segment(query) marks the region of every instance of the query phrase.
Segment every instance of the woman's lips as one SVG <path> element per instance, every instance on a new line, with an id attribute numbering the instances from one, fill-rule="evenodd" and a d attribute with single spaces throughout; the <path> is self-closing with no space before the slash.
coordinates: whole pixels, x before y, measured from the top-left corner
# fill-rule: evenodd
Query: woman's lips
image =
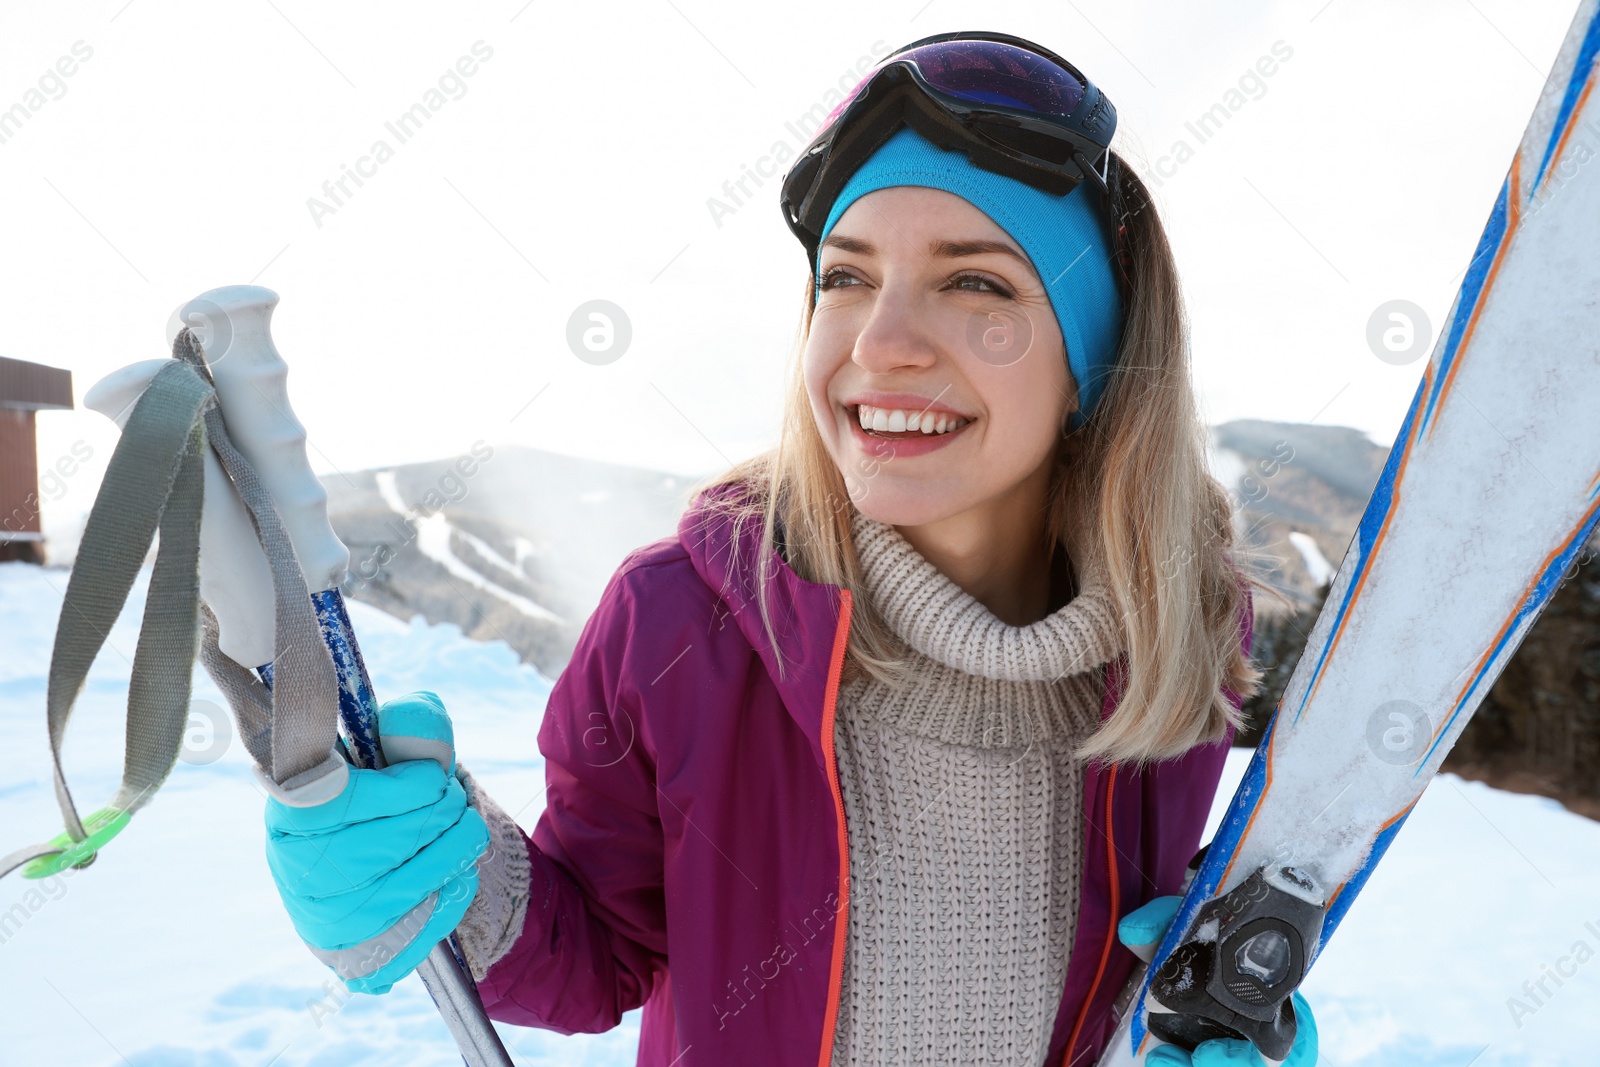
<path id="1" fill-rule="evenodd" d="M 849 423 L 852 435 L 859 446 L 871 455 L 881 459 L 914 457 L 928 453 L 943 447 L 966 432 L 977 420 L 970 420 L 959 427 L 941 434 L 925 434 L 919 431 L 908 431 L 898 434 L 868 431 L 861 426 L 857 412 L 853 409 L 845 409 L 845 416 Z"/>

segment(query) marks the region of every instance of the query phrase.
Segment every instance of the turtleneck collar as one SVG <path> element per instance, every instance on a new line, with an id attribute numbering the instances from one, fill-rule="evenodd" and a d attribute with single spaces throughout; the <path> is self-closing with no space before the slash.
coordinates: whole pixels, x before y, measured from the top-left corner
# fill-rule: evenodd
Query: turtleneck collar
<path id="1" fill-rule="evenodd" d="M 852 508 L 852 527 L 865 591 L 894 633 L 912 648 L 938 662 L 975 676 L 1011 681 L 1050 681 L 1096 668 L 1121 652 L 1120 624 L 1099 554 L 1083 551 L 1081 527 L 1070 552 L 1080 587 L 1069 603 L 1036 622 L 1020 627 L 1005 623 L 928 561 L 892 526 L 870 518 Z"/>

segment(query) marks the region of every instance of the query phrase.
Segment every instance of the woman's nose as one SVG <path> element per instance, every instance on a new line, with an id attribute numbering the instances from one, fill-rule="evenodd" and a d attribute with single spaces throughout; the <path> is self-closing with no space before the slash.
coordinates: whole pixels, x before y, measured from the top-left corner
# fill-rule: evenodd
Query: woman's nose
<path id="1" fill-rule="evenodd" d="M 902 287 L 887 285 L 878 292 L 856 338 L 852 359 L 865 369 L 879 374 L 904 366 L 926 366 L 937 359 L 938 343 L 930 332 L 930 316 L 926 308 Z"/>

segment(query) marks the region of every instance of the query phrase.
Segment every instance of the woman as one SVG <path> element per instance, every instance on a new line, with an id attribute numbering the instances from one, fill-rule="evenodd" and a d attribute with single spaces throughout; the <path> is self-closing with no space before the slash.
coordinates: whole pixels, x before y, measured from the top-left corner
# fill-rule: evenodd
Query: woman
<path id="1" fill-rule="evenodd" d="M 430 693 L 385 706 L 383 736 L 435 742 L 435 756 L 357 775 L 344 803 L 297 809 L 269 801 L 269 859 L 298 928 L 352 987 L 381 993 L 454 927 L 493 1018 L 570 1033 L 604 1031 L 643 1005 L 640 1064 L 1093 1063 L 1107 1043 L 1134 956 L 1113 937 L 1120 919 L 1179 888 L 1209 808 L 1242 697 L 1252 692 L 1250 587 L 1233 561 L 1230 502 L 1207 471 L 1173 259 L 1143 184 L 1108 147 L 1115 111 L 1066 61 L 1016 37 L 963 33 L 924 39 L 888 57 L 839 108 L 785 180 L 784 215 L 811 257 L 797 363 L 778 447 L 707 483 L 670 537 L 631 553 L 611 580 L 552 693 L 538 739 L 547 764 L 548 804 L 530 838 L 453 763 L 447 716 Z M 1161 1047 L 1148 1062 L 1188 1062 L 1187 1054 Z M 1158 940 L 1163 920 L 1132 939 Z"/>

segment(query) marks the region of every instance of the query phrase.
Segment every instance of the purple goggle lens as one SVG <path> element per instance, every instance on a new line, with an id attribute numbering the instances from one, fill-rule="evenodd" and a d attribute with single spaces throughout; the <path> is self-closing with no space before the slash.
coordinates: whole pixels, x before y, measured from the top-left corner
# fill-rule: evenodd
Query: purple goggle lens
<path id="1" fill-rule="evenodd" d="M 821 123 L 818 133 L 832 125 L 884 67 L 895 62 L 911 61 L 928 86 L 951 96 L 976 103 L 1008 107 L 1044 115 L 1069 116 L 1081 105 L 1087 88 L 1079 78 L 1050 59 L 1023 48 L 1001 42 L 978 40 L 956 40 L 934 43 L 891 55 L 877 65 Z"/>

